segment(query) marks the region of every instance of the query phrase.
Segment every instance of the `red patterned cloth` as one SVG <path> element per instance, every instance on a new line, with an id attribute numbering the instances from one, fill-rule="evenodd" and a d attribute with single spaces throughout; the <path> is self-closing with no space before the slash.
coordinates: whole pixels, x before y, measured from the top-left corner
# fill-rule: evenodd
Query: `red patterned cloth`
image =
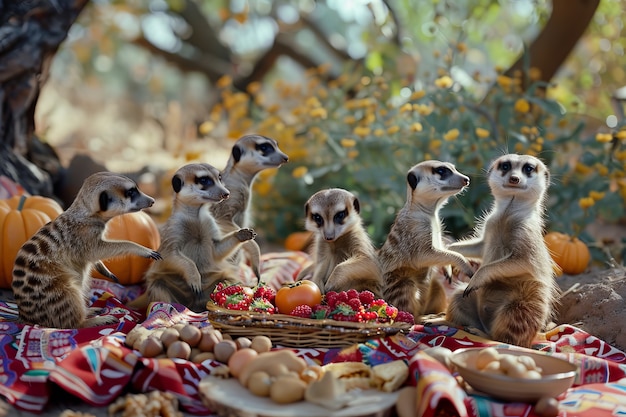
<path id="1" fill-rule="evenodd" d="M 139 353 L 125 346 L 125 335 L 137 325 L 152 328 L 166 327 L 179 322 L 193 322 L 200 326 L 210 326 L 204 313 L 195 313 L 178 304 L 154 303 L 145 316 L 126 307 L 123 302 L 138 293 L 138 288 L 121 286 L 95 280 L 92 297 L 93 306 L 120 318 L 119 324 L 94 328 L 62 330 L 26 326 L 14 323 L 17 313 L 14 303 L 3 301 L 0 306 L 0 394 L 18 409 L 37 412 L 42 411 L 50 400 L 52 383 L 94 406 L 106 406 L 128 390 L 144 392 L 162 390 L 176 394 L 184 410 L 190 413 L 210 414 L 201 401 L 198 392 L 199 381 L 221 364 L 210 359 L 198 365 L 184 360 L 142 358 Z M 454 350 L 467 347 L 497 346 L 515 348 L 475 336 L 460 330 L 443 326 L 415 325 L 409 333 L 371 340 L 340 349 L 295 349 L 296 353 L 311 363 L 323 364 L 342 361 L 360 361 L 372 365 L 403 359 L 409 364 L 410 374 L 407 385 L 416 386 L 420 406 L 418 416 L 433 417 L 443 403 L 451 405 L 461 417 L 535 416 L 532 404 L 500 402 L 484 396 L 468 394 L 461 388 L 453 374 L 423 351 L 427 347 L 441 346 Z M 573 387 L 560 397 L 560 417 L 581 416 L 600 417 L 626 414 L 626 354 L 602 341 L 570 325 L 561 325 L 542 335 L 532 348 L 578 363 L 580 370 Z M 264 255 L 264 273 L 271 285 L 278 286 L 283 282 L 291 280 L 309 259 L 306 255 L 297 252 Z"/>

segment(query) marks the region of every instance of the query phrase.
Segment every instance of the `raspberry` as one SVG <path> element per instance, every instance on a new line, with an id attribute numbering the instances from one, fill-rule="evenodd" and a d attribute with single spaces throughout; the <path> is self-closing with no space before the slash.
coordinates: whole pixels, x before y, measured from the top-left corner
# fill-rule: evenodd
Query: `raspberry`
<path id="1" fill-rule="evenodd" d="M 355 299 L 359 299 L 359 292 L 355 289 L 350 289 L 346 291 L 346 294 L 348 298 L 348 300 Z"/>
<path id="2" fill-rule="evenodd" d="M 327 305 L 317 305 L 313 307 L 312 312 L 312 318 L 317 319 L 323 319 L 328 318 L 331 312 L 331 308 Z"/>
<path id="3" fill-rule="evenodd" d="M 359 299 L 364 306 L 370 305 L 375 299 L 374 293 L 368 290 L 365 290 L 359 293 Z"/>
<path id="4" fill-rule="evenodd" d="M 346 304 L 350 306 L 355 312 L 360 310 L 362 307 L 361 301 L 357 298 L 352 298 L 348 300 Z"/>
<path id="5" fill-rule="evenodd" d="M 291 311 L 290 315 L 306 318 L 311 318 L 313 312 L 311 307 L 303 304 L 296 307 Z"/>
<path id="6" fill-rule="evenodd" d="M 407 322 L 405 323 L 415 324 L 415 320 L 413 314 L 409 313 L 411 312 L 404 311 L 400 311 L 399 310 L 395 319 L 396 322 Z"/>
<path id="7" fill-rule="evenodd" d="M 348 315 L 340 313 L 337 313 L 333 315 L 333 319 L 338 321 L 357 322 L 359 321 L 359 318 L 357 314 L 354 314 Z"/>
<path id="8" fill-rule="evenodd" d="M 334 291 L 330 291 L 324 294 L 324 301 L 329 305 L 334 304 L 334 300 L 336 299 L 337 293 Z"/>

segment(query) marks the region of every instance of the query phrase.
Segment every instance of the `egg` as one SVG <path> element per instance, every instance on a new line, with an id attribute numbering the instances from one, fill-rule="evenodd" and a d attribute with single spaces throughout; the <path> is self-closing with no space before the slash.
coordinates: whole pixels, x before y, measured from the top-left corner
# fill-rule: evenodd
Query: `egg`
<path id="1" fill-rule="evenodd" d="M 272 349 L 272 342 L 270 338 L 266 336 L 261 335 L 257 335 L 252 339 L 249 347 L 255 350 L 259 353 L 268 352 Z"/>
<path id="2" fill-rule="evenodd" d="M 228 365 L 231 375 L 236 378 L 240 375 L 242 369 L 253 359 L 259 354 L 256 351 L 250 348 L 241 348 L 233 353 L 228 360 Z"/>
<path id="3" fill-rule="evenodd" d="M 480 370 L 484 369 L 490 362 L 498 360 L 500 356 L 499 352 L 493 347 L 487 347 L 489 348 L 482 349 L 479 353 L 476 360 L 476 369 Z"/>

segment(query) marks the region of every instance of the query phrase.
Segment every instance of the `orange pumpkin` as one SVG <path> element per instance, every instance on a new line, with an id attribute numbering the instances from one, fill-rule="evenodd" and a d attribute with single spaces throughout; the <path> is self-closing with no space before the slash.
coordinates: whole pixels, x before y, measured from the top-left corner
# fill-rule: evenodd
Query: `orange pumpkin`
<path id="1" fill-rule="evenodd" d="M 550 232 L 545 235 L 544 239 L 554 261 L 562 270 L 566 274 L 574 275 L 579 274 L 585 271 L 590 261 L 591 257 L 590 251 L 586 244 L 579 239 L 560 232 Z"/>
<path id="2" fill-rule="evenodd" d="M 12 272 L 17 253 L 23 244 L 28 240 L 44 225 L 54 219 L 63 212 L 62 207 L 53 199 L 41 196 L 16 195 L 8 199 L 0 200 L 0 288 L 11 288 Z"/>
<path id="3" fill-rule="evenodd" d="M 284 242 L 284 246 L 286 250 L 293 251 L 304 251 L 309 244 L 312 234 L 310 231 L 302 231 L 300 232 L 294 232 L 288 235 Z"/>
<path id="4" fill-rule="evenodd" d="M 146 247 L 157 250 L 160 244 L 160 236 L 157 225 L 151 217 L 142 211 L 116 216 L 108 222 L 105 238 L 112 240 L 127 240 L 132 241 Z M 135 255 L 128 255 L 104 260 L 103 261 L 105 265 L 119 280 L 120 284 L 127 285 L 137 284 L 141 282 L 145 273 L 153 261 L 152 259 L 142 257 Z M 92 276 L 96 278 L 107 279 L 102 275 L 94 270 Z"/>

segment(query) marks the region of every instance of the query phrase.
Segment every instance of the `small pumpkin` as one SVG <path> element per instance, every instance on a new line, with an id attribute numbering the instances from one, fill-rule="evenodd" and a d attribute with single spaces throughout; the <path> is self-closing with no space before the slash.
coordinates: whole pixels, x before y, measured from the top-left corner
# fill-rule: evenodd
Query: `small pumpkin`
<path id="1" fill-rule="evenodd" d="M 158 228 L 154 220 L 146 213 L 142 211 L 129 213 L 115 217 L 108 222 L 105 234 L 105 238 L 112 240 L 127 240 L 132 241 L 146 247 L 157 250 L 160 244 L 160 236 Z M 137 284 L 141 282 L 145 273 L 153 261 L 152 259 L 142 257 L 135 255 L 124 256 L 103 260 L 104 265 L 119 279 L 120 284 L 127 285 Z M 91 275 L 96 278 L 107 279 L 102 275 L 94 270 Z"/>
<path id="2" fill-rule="evenodd" d="M 286 250 L 293 251 L 304 251 L 311 242 L 312 236 L 312 232 L 308 231 L 301 231 L 297 232 L 294 232 L 288 235 L 284 242 L 284 246 Z"/>
<path id="3" fill-rule="evenodd" d="M 41 196 L 16 195 L 8 199 L 0 200 L 0 288 L 11 288 L 12 272 L 17 253 L 23 244 L 29 239 L 43 226 L 63 212 L 63 208 L 53 199 Z"/>
<path id="4" fill-rule="evenodd" d="M 544 237 L 545 242 L 554 261 L 562 270 L 566 274 L 574 275 L 579 274 L 585 271 L 590 261 L 591 257 L 590 251 L 586 244 L 576 237 L 559 232 L 553 232 L 546 233 Z"/>

